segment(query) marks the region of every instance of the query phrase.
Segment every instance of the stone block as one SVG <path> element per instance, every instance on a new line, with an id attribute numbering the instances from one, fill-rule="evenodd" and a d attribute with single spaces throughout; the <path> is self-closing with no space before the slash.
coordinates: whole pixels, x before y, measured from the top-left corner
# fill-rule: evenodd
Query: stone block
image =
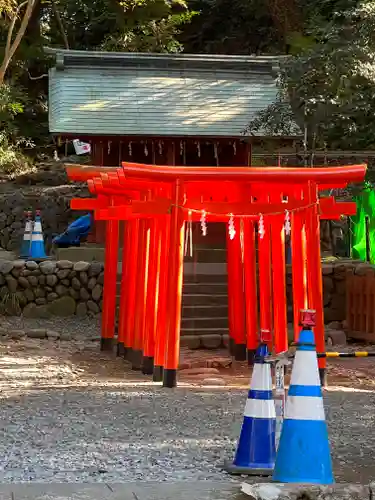
<path id="1" fill-rule="evenodd" d="M 51 261 L 44 261 L 46 262 L 41 262 L 39 266 L 41 272 L 46 275 L 54 274 L 56 269 L 56 263 Z"/>
<path id="2" fill-rule="evenodd" d="M 370 490 L 371 486 L 358 484 L 337 483 L 328 486 L 301 484 L 288 484 L 266 483 L 251 484 L 242 482 L 241 489 L 243 493 L 254 500 L 346 500 L 370 500 Z"/>
<path id="3" fill-rule="evenodd" d="M 57 268 L 60 269 L 71 269 L 73 268 L 73 264 L 71 261 L 67 260 L 58 260 L 56 263 Z"/>
<path id="4" fill-rule="evenodd" d="M 222 344 L 222 336 L 219 334 L 213 334 L 209 335 L 200 335 L 200 339 L 202 344 L 204 348 L 211 349 L 219 348 Z"/>
<path id="5" fill-rule="evenodd" d="M 66 317 L 71 316 L 75 314 L 76 306 L 76 302 L 72 297 L 68 296 L 64 296 L 48 304 L 48 310 L 50 314 L 62 317 Z"/>
<path id="6" fill-rule="evenodd" d="M 183 335 L 182 337 L 181 335 L 180 343 L 181 347 L 187 347 L 190 349 L 198 349 L 201 345 L 201 341 L 200 336 L 196 335 Z"/>
<path id="7" fill-rule="evenodd" d="M 29 329 L 31 330 L 26 330 L 26 335 L 30 338 L 42 339 L 46 338 L 47 333 L 46 329 Z"/>
<path id="8" fill-rule="evenodd" d="M 90 263 L 83 261 L 79 261 L 75 263 L 73 267 L 74 271 L 80 272 L 84 272 L 88 270 L 90 267 Z"/>

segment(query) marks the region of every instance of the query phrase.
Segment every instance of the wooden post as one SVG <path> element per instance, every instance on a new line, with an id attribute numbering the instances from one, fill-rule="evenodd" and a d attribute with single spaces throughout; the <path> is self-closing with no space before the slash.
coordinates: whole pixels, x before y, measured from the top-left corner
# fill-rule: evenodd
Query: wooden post
<path id="1" fill-rule="evenodd" d="M 141 370 L 144 342 L 145 320 L 147 293 L 148 271 L 149 243 L 150 237 L 149 222 L 144 219 L 139 222 L 138 252 L 137 269 L 136 298 L 135 311 L 134 338 L 134 343 L 132 361 L 132 370 Z"/>
<path id="2" fill-rule="evenodd" d="M 122 269 L 121 284 L 120 295 L 119 314 L 118 333 L 117 356 L 125 356 L 125 351 L 126 321 L 126 317 L 128 313 L 128 285 L 129 279 L 128 277 L 129 273 L 130 251 L 130 225 L 129 221 L 124 221 L 124 230 L 122 260 Z"/>
<path id="3" fill-rule="evenodd" d="M 128 275 L 127 273 L 128 280 L 127 303 L 128 306 L 125 320 L 124 357 L 131 362 L 133 358 L 134 340 L 135 314 L 136 296 L 137 273 L 138 267 L 138 250 L 139 228 L 139 222 L 138 218 L 133 220 L 129 221 L 129 248 Z"/>
<path id="4" fill-rule="evenodd" d="M 170 227 L 171 216 L 167 215 L 161 222 L 160 233 L 160 273 L 158 295 L 157 326 L 156 325 L 155 353 L 154 362 L 153 379 L 155 382 L 159 382 L 163 380 L 164 357 L 167 332 L 167 311 L 168 305 L 167 296 L 169 265 L 169 249 Z"/>
<path id="5" fill-rule="evenodd" d="M 307 245 L 307 264 L 308 290 L 309 308 L 316 310 L 316 324 L 314 330 L 315 340 L 317 352 L 321 353 L 325 353 L 325 336 L 324 321 L 322 276 L 320 242 L 320 222 L 318 208 L 316 204 L 318 199 L 317 188 L 315 183 L 309 181 L 308 199 L 310 204 L 315 204 L 307 209 L 306 225 Z M 318 364 L 321 383 L 324 387 L 326 383 L 326 358 L 318 358 Z"/>
<path id="6" fill-rule="evenodd" d="M 294 341 L 297 342 L 299 338 L 300 329 L 301 327 L 299 323 L 300 313 L 300 309 L 307 309 L 307 286 L 306 263 L 306 236 L 304 224 L 305 222 L 305 211 L 296 211 L 291 214 L 291 246 L 292 268 L 293 311 L 294 325 Z M 300 188 L 295 191 L 295 198 L 298 200 L 302 200 L 302 192 Z"/>
<path id="7" fill-rule="evenodd" d="M 180 340 L 181 307 L 182 297 L 183 269 L 184 226 L 184 213 L 181 207 L 183 200 L 182 186 L 179 180 L 176 180 L 172 195 L 173 205 L 171 209 L 171 220 L 169 248 L 168 285 L 167 295 L 168 299 L 168 327 L 167 331 L 165 357 L 163 375 L 163 387 L 171 387 L 177 386 L 177 372 L 179 360 Z"/>
<path id="8" fill-rule="evenodd" d="M 115 328 L 116 300 L 117 273 L 118 257 L 119 225 L 119 221 L 107 221 L 106 224 L 105 261 L 104 276 L 103 301 L 102 320 L 102 328 L 101 349 L 111 351 L 113 348 L 113 344 Z"/>
<path id="9" fill-rule="evenodd" d="M 284 215 L 276 215 L 272 217 L 271 230 L 272 266 L 273 311 L 274 337 L 274 346 L 275 354 L 289 350 L 288 349 L 287 322 L 287 314 L 286 284 L 285 273 L 286 269 L 285 264 L 285 242 L 284 219 Z"/>
<path id="10" fill-rule="evenodd" d="M 244 267 L 245 306 L 246 328 L 247 350 L 247 358 L 249 364 L 253 364 L 254 356 L 258 343 L 257 320 L 258 313 L 257 300 L 256 266 L 255 230 L 254 222 L 248 219 L 243 219 L 243 245 Z"/>
<path id="11" fill-rule="evenodd" d="M 149 375 L 153 374 L 154 365 L 155 343 L 155 332 L 157 319 L 158 301 L 159 270 L 160 264 L 160 220 L 156 218 L 150 221 L 150 241 L 149 264 L 147 294 L 145 314 L 145 330 L 144 345 L 142 367 L 142 372 Z"/>
<path id="12" fill-rule="evenodd" d="M 272 350 L 272 317 L 271 313 L 272 307 L 271 280 L 271 230 L 269 221 L 267 217 L 264 217 L 264 233 L 262 238 L 258 228 L 258 264 L 259 274 L 260 318 L 260 330 L 264 332 L 268 332 L 267 344 L 270 351 Z"/>

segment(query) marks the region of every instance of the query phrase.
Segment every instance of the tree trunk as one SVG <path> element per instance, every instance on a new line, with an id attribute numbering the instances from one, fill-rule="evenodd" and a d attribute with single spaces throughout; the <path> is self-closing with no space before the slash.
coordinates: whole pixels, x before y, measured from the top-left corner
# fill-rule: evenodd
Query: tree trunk
<path id="1" fill-rule="evenodd" d="M 6 72 L 11 61 L 25 33 L 30 19 L 35 5 L 37 0 L 27 0 L 19 5 L 9 27 L 7 37 L 7 41 L 5 49 L 4 57 L 0 67 L 0 86 L 4 83 Z M 12 43 L 12 37 L 18 15 L 24 6 L 26 6 L 25 12 L 23 16 L 22 15 L 22 20 L 14 41 Z"/>

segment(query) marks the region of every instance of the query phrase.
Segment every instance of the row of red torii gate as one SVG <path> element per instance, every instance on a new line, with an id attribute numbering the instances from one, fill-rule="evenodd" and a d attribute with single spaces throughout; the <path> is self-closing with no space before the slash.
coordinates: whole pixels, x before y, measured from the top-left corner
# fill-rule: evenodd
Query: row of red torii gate
<path id="1" fill-rule="evenodd" d="M 299 334 L 299 310 L 308 308 L 316 311 L 315 337 L 318 351 L 325 352 L 320 245 L 320 219 L 338 219 L 343 215 L 354 215 L 357 207 L 351 202 L 336 202 L 333 196 L 322 196 L 322 192 L 365 180 L 366 165 L 309 168 L 195 167 L 148 165 L 124 162 L 120 168 L 66 165 L 70 180 L 86 181 L 93 198 L 71 200 L 72 209 L 93 211 L 95 220 L 106 221 L 105 260 L 101 344 L 102 350 L 112 350 L 115 336 L 116 312 L 116 291 L 120 221 L 124 221 L 121 292 L 119 310 L 117 340 L 118 353 L 131 362 L 133 367 L 153 376 L 153 381 L 162 381 L 165 387 L 176 387 L 180 348 L 180 330 L 185 226 L 192 222 L 200 222 L 203 235 L 209 222 L 224 222 L 228 225 L 227 238 L 228 303 L 230 346 L 231 354 L 238 360 L 251 359 L 262 335 L 275 354 L 288 350 L 286 289 L 285 234 L 290 232 L 291 239 L 294 328 L 296 341 Z M 324 384 L 325 358 L 320 358 L 319 363 L 321 378 Z"/>

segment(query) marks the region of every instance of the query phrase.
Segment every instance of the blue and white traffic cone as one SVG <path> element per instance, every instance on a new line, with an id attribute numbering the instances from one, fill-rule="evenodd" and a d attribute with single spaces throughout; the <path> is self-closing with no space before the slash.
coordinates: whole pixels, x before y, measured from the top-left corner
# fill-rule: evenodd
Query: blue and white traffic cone
<path id="1" fill-rule="evenodd" d="M 244 412 L 244 418 L 236 453 L 234 459 L 233 463 L 225 463 L 225 469 L 231 474 L 260 475 L 267 476 L 272 475 L 276 456 L 275 441 L 276 413 L 272 393 L 272 383 L 271 368 L 270 364 L 265 362 L 265 357 L 268 356 L 267 344 L 261 344 L 256 351 L 252 376 L 249 393 Z"/>
<path id="2" fill-rule="evenodd" d="M 31 240 L 32 230 L 32 212 L 30 211 L 25 212 L 26 218 L 25 229 L 24 231 L 23 240 L 20 253 L 20 257 L 23 258 L 29 258 Z"/>
<path id="3" fill-rule="evenodd" d="M 40 211 L 36 211 L 35 220 L 33 226 L 31 241 L 29 259 L 44 259 L 48 257 L 45 252 L 43 235 L 41 222 Z"/>
<path id="4" fill-rule="evenodd" d="M 287 399 L 285 415 L 277 455 L 273 477 L 274 481 L 289 483 L 330 484 L 334 483 L 329 442 L 321 389 L 315 345 L 314 334 L 310 328 L 305 327 L 300 334 L 295 357 Z"/>

